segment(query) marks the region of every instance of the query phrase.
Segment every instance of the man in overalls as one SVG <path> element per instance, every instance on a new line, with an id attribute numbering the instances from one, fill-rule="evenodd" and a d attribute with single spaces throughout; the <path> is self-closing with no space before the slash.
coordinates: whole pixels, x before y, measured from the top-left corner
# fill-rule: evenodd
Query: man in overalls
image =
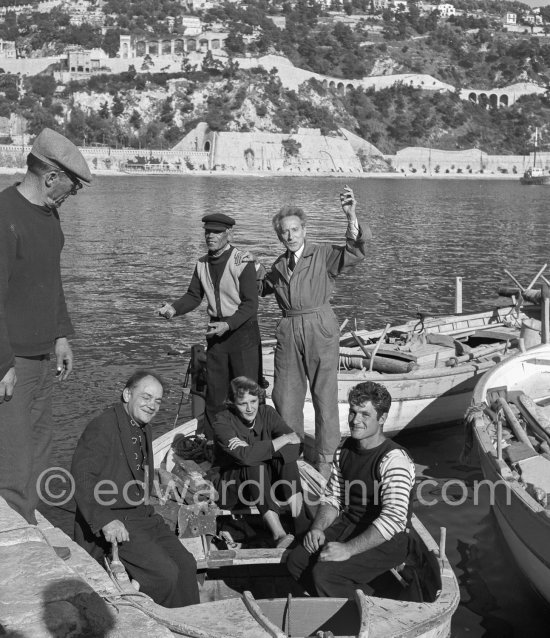
<path id="1" fill-rule="evenodd" d="M 277 410 L 284 420 L 303 438 L 304 432 L 303 410 L 308 381 L 315 413 L 316 468 L 327 478 L 333 455 L 340 441 L 337 376 L 339 349 L 339 327 L 337 319 L 329 303 L 333 290 L 335 277 L 365 259 L 365 240 L 372 236 L 369 228 L 361 229 L 356 216 L 356 203 L 352 189 L 346 186 L 340 197 L 342 209 L 347 218 L 346 244 L 342 246 L 309 243 L 306 238 L 306 216 L 302 208 L 284 205 L 272 220 L 275 232 L 286 250 L 275 262 L 263 281 L 263 295 L 274 293 L 283 315 L 276 332 L 277 342 L 274 361 L 274 384 L 272 399 Z"/>

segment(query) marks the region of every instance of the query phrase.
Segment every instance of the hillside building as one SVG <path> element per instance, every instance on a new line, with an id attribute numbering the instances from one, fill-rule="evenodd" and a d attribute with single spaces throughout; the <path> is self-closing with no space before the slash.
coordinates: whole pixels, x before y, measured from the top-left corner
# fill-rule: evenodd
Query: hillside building
<path id="1" fill-rule="evenodd" d="M 15 41 L 9 41 L 0 39 L 0 59 L 16 59 L 16 50 Z"/>
<path id="2" fill-rule="evenodd" d="M 108 65 L 108 57 L 105 51 L 101 49 L 95 49 L 87 50 L 82 47 L 74 46 L 66 49 L 66 59 L 61 72 L 56 75 L 56 79 L 62 82 L 66 82 L 75 79 L 83 79 L 88 77 L 95 73 L 101 72 Z"/>
<path id="3" fill-rule="evenodd" d="M 24 5 L 16 5 L 4 6 L 0 7 L 0 15 L 5 15 L 9 13 L 15 13 L 16 15 L 23 14 L 30 14 L 34 9 L 33 4 L 26 4 Z"/>
<path id="4" fill-rule="evenodd" d="M 516 25 L 517 23 L 517 14 L 513 12 L 507 12 L 505 16 L 504 24 L 507 25 Z"/>
<path id="5" fill-rule="evenodd" d="M 437 8 L 441 17 L 443 17 L 448 18 L 448 17 L 456 15 L 456 9 L 453 4 L 448 3 L 444 3 L 437 6 Z"/>
<path id="6" fill-rule="evenodd" d="M 408 4 L 407 0 L 391 0 L 391 9 L 395 12 L 399 12 L 408 13 L 409 11 Z"/>
<path id="7" fill-rule="evenodd" d="M 203 29 L 201 19 L 196 16 L 181 16 L 181 25 L 185 29 L 184 33 L 187 35 L 197 35 L 201 33 Z"/>
<path id="8" fill-rule="evenodd" d="M 214 8 L 218 3 L 212 0 L 183 0 L 181 3 L 187 10 L 192 11 L 205 11 Z"/>

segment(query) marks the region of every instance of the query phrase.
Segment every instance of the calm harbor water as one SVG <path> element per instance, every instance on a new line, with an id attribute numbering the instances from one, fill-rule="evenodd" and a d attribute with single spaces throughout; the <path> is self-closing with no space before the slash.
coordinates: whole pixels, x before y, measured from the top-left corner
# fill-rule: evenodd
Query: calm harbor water
<path id="1" fill-rule="evenodd" d="M 77 334 L 72 340 L 76 365 L 72 378 L 55 388 L 55 409 L 57 422 L 55 464 L 68 468 L 78 437 L 91 417 L 118 398 L 124 380 L 136 367 L 149 366 L 160 370 L 172 386 L 157 421 L 159 434 L 172 426 L 180 399 L 189 345 L 202 341 L 206 324 L 204 306 L 187 317 L 168 322 L 155 316 L 155 309 L 165 300 L 173 300 L 185 292 L 197 258 L 205 251 L 200 217 L 211 212 L 225 212 L 237 218 L 235 244 L 255 251 L 268 263 L 281 250 L 270 226 L 271 215 L 284 203 L 300 204 L 310 216 L 309 237 L 340 243 L 346 224 L 338 203 L 338 194 L 346 182 L 355 189 L 360 220 L 370 223 L 374 236 L 366 261 L 349 274 L 339 279 L 333 301 L 338 317 L 371 328 L 411 318 L 418 309 L 439 313 L 453 312 L 455 276 L 463 277 L 464 311 L 473 311 L 492 304 L 498 286 L 510 283 L 503 272 L 506 268 L 526 284 L 549 257 L 550 223 L 547 188 L 521 187 L 516 181 L 225 177 L 221 176 L 165 177 L 101 177 L 65 204 L 60 212 L 66 239 L 63 260 L 64 289 Z M 549 613 L 525 584 L 499 536 L 487 503 L 473 503 L 471 484 L 481 477 L 479 467 L 461 465 L 458 460 L 462 445 L 462 428 L 458 426 L 401 439 L 416 461 L 419 475 L 434 479 L 434 487 L 423 495 L 437 502 L 432 507 L 418 505 L 416 511 L 437 539 L 442 525 L 447 527 L 447 552 L 461 585 L 461 603 L 453 622 L 453 637 L 478 637 L 547 636 Z M 469 487 L 467 501 L 458 506 L 442 503 L 441 489 L 445 479 L 460 478 Z M 271 338 L 279 312 L 272 300 L 260 301 L 262 336 Z M 67 512 L 49 510 L 46 514 L 70 533 L 72 520 Z M 15 181 L 13 176 L 0 176 L 1 189 Z M 190 415 L 189 405 L 183 404 L 181 416 Z M 463 500 L 459 489 L 455 500 Z"/>

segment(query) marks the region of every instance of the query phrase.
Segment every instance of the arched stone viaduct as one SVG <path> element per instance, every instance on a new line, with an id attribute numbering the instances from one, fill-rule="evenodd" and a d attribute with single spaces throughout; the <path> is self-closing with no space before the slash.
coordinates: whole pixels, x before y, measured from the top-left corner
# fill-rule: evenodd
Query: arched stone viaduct
<path id="1" fill-rule="evenodd" d="M 517 83 L 501 89 L 482 90 L 472 89 L 464 89 L 460 91 L 460 97 L 473 103 L 492 108 L 498 108 L 511 106 L 521 97 L 525 95 L 538 94 L 545 94 L 548 90 L 533 83 Z"/>
<path id="2" fill-rule="evenodd" d="M 366 77 L 359 80 L 344 80 L 340 78 L 332 78 L 319 76 L 315 74 L 318 81 L 327 89 L 336 91 L 343 95 L 351 89 L 358 88 L 379 90 L 399 83 L 419 89 L 439 91 L 455 91 L 453 86 L 442 82 L 428 75 L 394 75 L 388 76 Z M 498 108 L 512 106 L 521 96 L 535 94 L 545 94 L 547 89 L 532 83 L 519 83 L 500 89 L 481 90 L 473 89 L 461 89 L 460 94 L 461 99 L 490 108 Z"/>
<path id="3" fill-rule="evenodd" d="M 180 55 L 190 52 L 195 52 L 220 51 L 224 46 L 224 41 L 228 35 L 227 33 L 206 31 L 196 35 L 184 35 L 177 37 L 172 37 L 161 39 L 156 39 L 144 37 L 120 36 L 119 57 L 123 59 L 148 56 Z"/>
<path id="4" fill-rule="evenodd" d="M 432 76 L 420 74 L 399 74 L 387 76 L 375 76 L 352 80 L 344 80 L 340 78 L 333 78 L 312 74 L 325 88 L 336 91 L 343 95 L 349 90 L 358 88 L 378 90 L 392 86 L 399 83 L 404 85 L 422 89 L 439 91 L 448 90 L 454 90 L 453 86 L 435 79 Z"/>
<path id="5" fill-rule="evenodd" d="M 344 79 L 322 75 L 293 66 L 289 60 L 281 56 L 270 55 L 259 58 L 241 58 L 237 60 L 242 68 L 250 68 L 256 66 L 260 66 L 268 70 L 276 68 L 282 83 L 285 88 L 297 90 L 301 84 L 311 79 L 315 79 L 327 89 L 336 91 L 343 95 L 353 88 L 359 88 L 379 90 L 390 87 L 398 83 L 423 90 L 456 92 L 456 87 L 425 74 L 397 74 L 381 76 L 367 76 L 360 79 Z M 461 89 L 459 94 L 461 99 L 495 108 L 507 107 L 515 103 L 521 96 L 546 93 L 547 89 L 535 84 L 527 82 L 513 84 L 504 88 L 487 90 L 469 89 Z"/>

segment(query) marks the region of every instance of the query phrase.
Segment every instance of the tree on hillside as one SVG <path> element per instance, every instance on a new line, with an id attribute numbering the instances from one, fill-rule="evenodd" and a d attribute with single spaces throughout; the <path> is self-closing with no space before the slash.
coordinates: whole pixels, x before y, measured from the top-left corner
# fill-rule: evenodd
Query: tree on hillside
<path id="1" fill-rule="evenodd" d="M 135 109 L 134 109 L 129 119 L 129 123 L 135 130 L 139 130 L 141 128 L 142 124 L 143 123 L 141 114 Z"/>
<path id="2" fill-rule="evenodd" d="M 123 114 L 124 112 L 124 105 L 122 100 L 118 94 L 116 94 L 113 99 L 111 110 L 113 117 L 117 117 Z"/>
<path id="3" fill-rule="evenodd" d="M 112 29 L 108 29 L 103 37 L 101 44 L 101 48 L 107 53 L 109 57 L 115 57 L 119 51 L 121 30 L 122 29 L 114 28 Z"/>
<path id="4" fill-rule="evenodd" d="M 98 114 L 102 119 L 109 119 L 110 117 L 110 113 L 109 106 L 107 101 L 104 101 L 101 105 Z"/>
<path id="5" fill-rule="evenodd" d="M 53 76 L 51 75 L 35 75 L 28 78 L 28 82 L 33 93 L 43 98 L 50 97 L 54 94 L 57 84 Z"/>
<path id="6" fill-rule="evenodd" d="M 66 131 L 67 137 L 77 145 L 85 145 L 87 136 L 86 115 L 79 107 L 73 106 L 70 111 L 69 116 L 69 120 L 66 126 Z"/>
<path id="7" fill-rule="evenodd" d="M 162 104 L 159 118 L 162 123 L 168 125 L 173 125 L 174 114 L 173 101 L 170 95 Z"/>

